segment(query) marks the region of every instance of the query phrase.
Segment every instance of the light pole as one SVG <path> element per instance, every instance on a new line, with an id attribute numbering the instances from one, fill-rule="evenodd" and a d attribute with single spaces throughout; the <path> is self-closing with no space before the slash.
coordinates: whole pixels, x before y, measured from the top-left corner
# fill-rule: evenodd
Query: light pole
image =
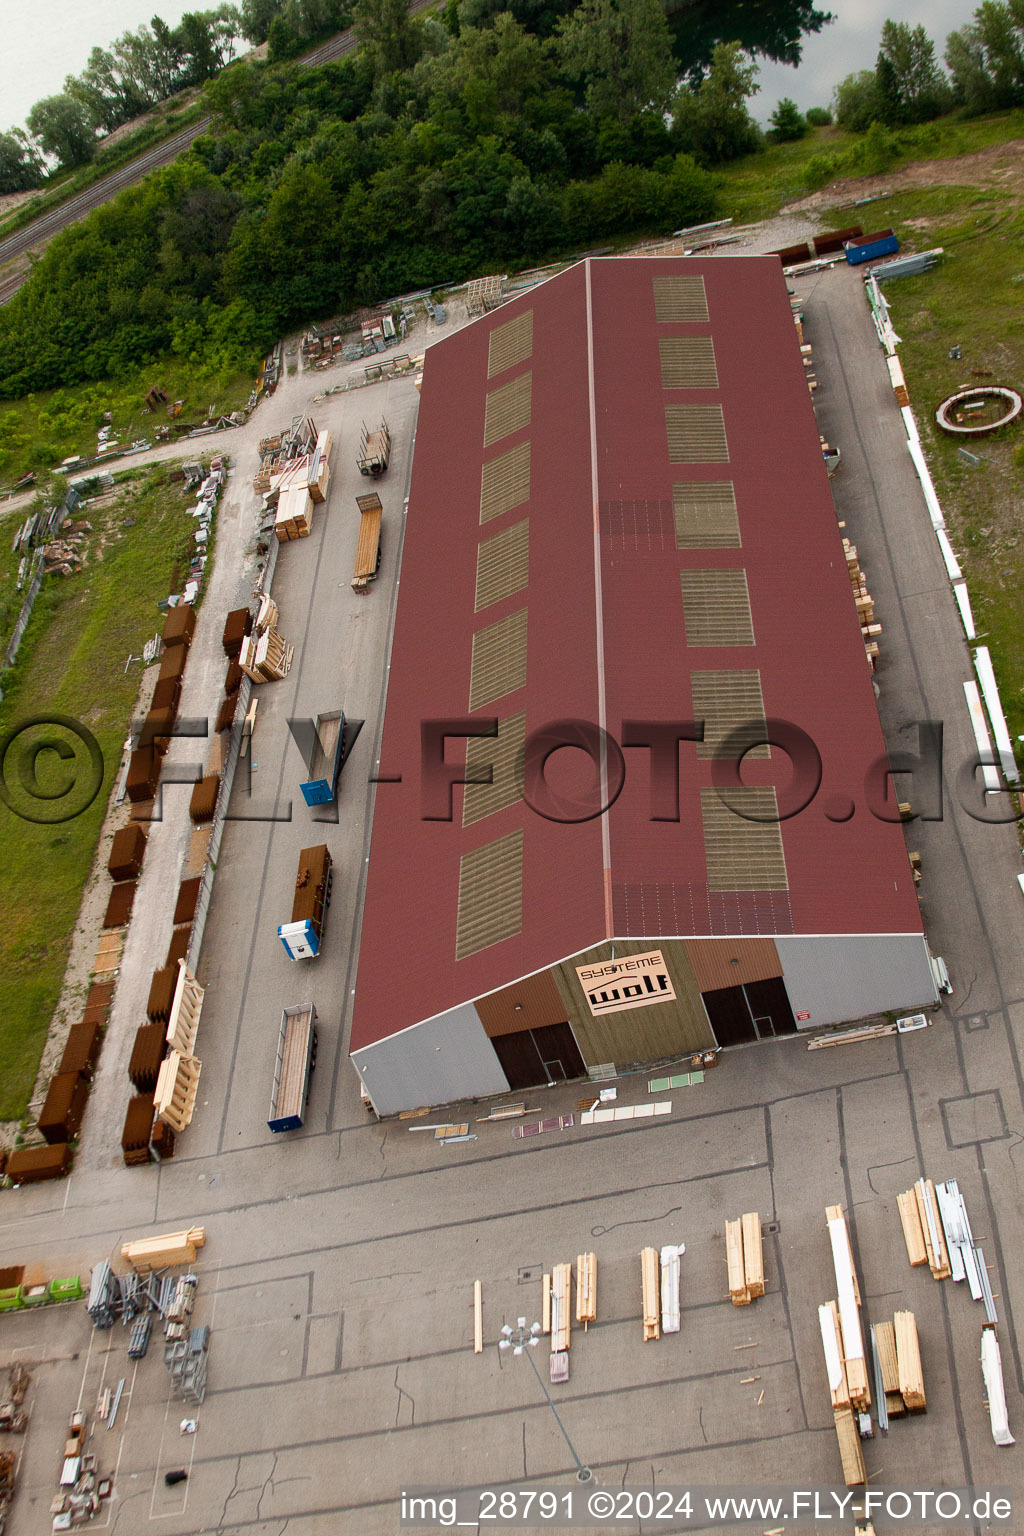
<path id="1" fill-rule="evenodd" d="M 594 1477 L 591 1469 L 583 1465 L 575 1449 L 530 1351 L 538 1345 L 541 1333 L 541 1324 L 535 1321 L 528 1330 L 525 1317 L 518 1317 L 515 1330 L 506 1323 L 502 1327 L 499 1348 L 505 1350 L 511 1348 L 515 1356 L 526 1354 L 572 1456 L 577 1469 L 577 1480 L 581 1483 L 588 1483 Z"/>

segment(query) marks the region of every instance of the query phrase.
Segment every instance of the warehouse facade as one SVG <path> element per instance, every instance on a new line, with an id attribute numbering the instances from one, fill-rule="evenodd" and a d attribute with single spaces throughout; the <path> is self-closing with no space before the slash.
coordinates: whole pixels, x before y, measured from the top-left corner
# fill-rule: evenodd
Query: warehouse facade
<path id="1" fill-rule="evenodd" d="M 363 916 L 349 1052 L 379 1114 L 575 1077 L 600 1064 L 624 1066 L 933 1003 L 938 997 L 892 786 L 862 637 L 784 280 L 773 257 L 585 260 L 431 348 L 423 380 Z"/>

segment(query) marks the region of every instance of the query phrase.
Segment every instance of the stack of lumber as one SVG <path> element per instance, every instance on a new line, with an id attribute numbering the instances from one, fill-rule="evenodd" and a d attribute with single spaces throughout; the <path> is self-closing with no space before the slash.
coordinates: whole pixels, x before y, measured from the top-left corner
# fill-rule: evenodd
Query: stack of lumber
<path id="1" fill-rule="evenodd" d="M 314 503 L 321 504 L 325 502 L 329 493 L 331 471 L 329 461 L 333 446 L 333 440 L 329 430 L 325 429 L 318 434 L 314 450 L 310 457 L 310 463 L 308 483 L 309 490 Z"/>
<path id="2" fill-rule="evenodd" d="M 312 527 L 313 501 L 307 484 L 291 485 L 281 490 L 278 501 L 274 530 L 280 543 L 308 536 Z"/>
<path id="3" fill-rule="evenodd" d="M 953 1273 L 944 1233 L 942 1218 L 934 1181 L 921 1178 L 911 1190 L 898 1194 L 897 1201 L 909 1260 L 912 1266 L 927 1264 L 934 1278 L 938 1280 L 949 1278 Z"/>
<path id="4" fill-rule="evenodd" d="M 652 1247 L 645 1247 L 640 1253 L 642 1278 L 643 1321 L 643 1338 L 645 1342 L 660 1339 L 660 1291 L 659 1278 L 660 1268 L 658 1251 Z"/>
<path id="5" fill-rule="evenodd" d="M 139 1273 L 143 1274 L 155 1269 L 195 1263 L 198 1249 L 205 1245 L 205 1228 L 198 1227 L 169 1234 L 131 1241 L 121 1246 L 121 1256 Z"/>
<path id="6" fill-rule="evenodd" d="M 906 1412 L 906 1405 L 899 1384 L 899 1371 L 894 1322 L 886 1321 L 875 1325 L 874 1335 L 878 1356 L 886 1407 L 889 1418 L 903 1416 Z"/>
<path id="7" fill-rule="evenodd" d="M 578 1255 L 577 1260 L 576 1303 L 576 1322 L 584 1324 L 585 1330 L 590 1321 L 596 1321 L 597 1295 L 597 1262 L 595 1253 L 590 1252 Z"/>
<path id="8" fill-rule="evenodd" d="M 248 676 L 256 683 L 284 678 L 290 668 L 291 650 L 274 628 L 270 627 L 262 636 L 249 636 L 244 643 L 240 655 L 240 664 Z"/>
<path id="9" fill-rule="evenodd" d="M 925 1413 L 927 1408 L 916 1320 L 914 1314 L 908 1311 L 895 1312 L 893 1322 L 895 1337 L 899 1385 L 899 1390 L 909 1413 Z"/>
<path id="10" fill-rule="evenodd" d="M 846 1221 L 841 1206 L 836 1205 L 825 1208 L 838 1294 L 838 1310 L 843 1361 L 851 1406 L 860 1413 L 870 1409 L 871 1399 L 863 1337 L 859 1314 L 861 1295 L 854 1266 Z"/>
<path id="11" fill-rule="evenodd" d="M 870 669 L 874 672 L 879 650 L 876 636 L 881 633 L 881 625 L 876 622 L 874 605 L 865 582 L 864 574 L 859 564 L 856 547 L 844 536 L 843 546 L 853 593 Z"/>
<path id="12" fill-rule="evenodd" d="M 887 356 L 886 360 L 892 386 L 897 402 L 902 409 L 910 406 L 910 400 L 900 362 L 896 355 Z"/>
<path id="13" fill-rule="evenodd" d="M 851 1407 L 849 1388 L 843 1357 L 842 1335 L 838 1309 L 836 1302 L 832 1301 L 818 1307 L 819 1323 L 833 1410 Z"/>
<path id="14" fill-rule="evenodd" d="M 744 1214 L 740 1219 L 726 1222 L 726 1241 L 729 1291 L 733 1306 L 748 1305 L 752 1300 L 765 1295 L 763 1252 L 760 1218 L 758 1212 Z"/>
<path id="15" fill-rule="evenodd" d="M 551 1275 L 551 1354 L 567 1351 L 570 1347 L 571 1325 L 571 1263 L 554 1264 Z"/>
<path id="16" fill-rule="evenodd" d="M 867 1479 L 858 1424 L 852 1408 L 834 1409 L 834 1421 L 842 1464 L 845 1486 L 850 1487 L 864 1485 Z"/>

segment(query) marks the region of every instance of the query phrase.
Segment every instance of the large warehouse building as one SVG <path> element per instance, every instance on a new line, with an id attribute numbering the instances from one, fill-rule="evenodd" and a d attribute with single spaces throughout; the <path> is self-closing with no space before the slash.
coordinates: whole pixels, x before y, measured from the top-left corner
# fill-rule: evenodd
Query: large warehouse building
<path id="1" fill-rule="evenodd" d="M 937 1001 L 906 845 L 891 791 L 885 816 L 866 804 L 865 782 L 885 755 L 874 692 L 784 280 L 776 258 L 587 259 L 431 348 L 423 382 L 379 773 L 375 810 L 349 1050 L 379 1114 L 579 1076 L 598 1064 L 632 1065 Z"/>

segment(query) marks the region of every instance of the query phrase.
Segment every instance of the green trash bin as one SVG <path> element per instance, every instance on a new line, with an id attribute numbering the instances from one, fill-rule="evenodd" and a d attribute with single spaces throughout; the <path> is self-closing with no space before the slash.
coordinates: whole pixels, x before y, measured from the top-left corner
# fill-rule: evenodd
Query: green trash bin
<path id="1" fill-rule="evenodd" d="M 0 1290 L 0 1312 L 3 1312 L 20 1309 L 24 1306 L 23 1295 L 23 1286 L 17 1286 Z"/>
<path id="2" fill-rule="evenodd" d="M 67 1278 L 51 1280 L 48 1287 L 49 1300 L 53 1302 L 61 1302 L 77 1300 L 86 1296 L 79 1274 Z"/>

